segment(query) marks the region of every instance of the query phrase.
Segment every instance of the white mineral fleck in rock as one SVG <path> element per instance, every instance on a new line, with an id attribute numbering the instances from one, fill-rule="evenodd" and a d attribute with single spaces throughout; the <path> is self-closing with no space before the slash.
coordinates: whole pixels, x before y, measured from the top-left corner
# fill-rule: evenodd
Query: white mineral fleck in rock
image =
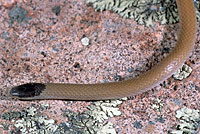
<path id="1" fill-rule="evenodd" d="M 85 37 L 81 39 L 82 46 L 83 45 L 85 46 L 89 45 L 90 40 L 88 39 L 90 38 Z"/>

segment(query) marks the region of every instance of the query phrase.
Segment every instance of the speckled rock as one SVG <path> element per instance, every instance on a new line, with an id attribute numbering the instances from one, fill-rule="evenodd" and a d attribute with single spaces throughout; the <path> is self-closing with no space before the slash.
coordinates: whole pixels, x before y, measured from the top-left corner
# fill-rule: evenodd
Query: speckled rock
<path id="1" fill-rule="evenodd" d="M 178 25 L 161 25 L 153 20 L 157 17 L 156 9 L 159 9 L 159 3 L 155 4 L 158 0 L 150 1 L 150 5 L 143 5 L 144 8 L 139 8 L 134 11 L 142 11 L 147 8 L 151 8 L 148 17 L 146 12 L 136 19 L 126 19 L 115 13 L 108 11 L 96 12 L 92 4 L 86 4 L 86 0 L 68 0 L 50 1 L 46 0 L 42 1 L 38 0 L 0 0 L 0 7 L 0 97 L 0 133 L 17 133 L 21 131 L 30 133 L 45 132 L 50 131 L 56 134 L 77 133 L 85 133 L 100 132 L 104 134 L 105 132 L 116 133 L 167 133 L 177 131 L 181 128 L 181 132 L 185 131 L 185 128 L 192 132 L 198 132 L 200 128 L 193 125 L 188 127 L 186 123 L 190 122 L 194 123 L 194 119 L 191 118 L 191 114 L 182 115 L 179 119 L 176 115 L 182 108 L 187 109 L 199 110 L 200 105 L 199 101 L 200 95 L 200 35 L 198 29 L 196 44 L 193 52 L 185 63 L 193 69 L 187 79 L 177 80 L 170 78 L 154 88 L 144 93 L 131 97 L 126 100 L 118 100 L 95 102 L 54 100 L 27 101 L 11 100 L 8 96 L 10 87 L 29 82 L 39 82 L 78 83 L 93 83 L 119 81 L 137 76 L 146 71 L 156 64 L 170 52 L 173 48 L 177 39 Z M 178 18 L 174 17 L 168 20 L 169 16 L 162 16 L 157 21 L 163 23 L 175 23 Z M 115 9 L 124 17 L 130 12 L 130 8 L 126 8 L 123 13 L 119 10 L 124 8 L 120 7 Z M 83 45 L 81 41 L 86 36 L 89 40 L 89 45 Z M 171 3 L 170 8 L 165 8 L 164 12 L 174 7 L 174 1 L 168 1 L 164 4 Z M 31 125 L 35 126 L 35 124 L 40 124 L 40 128 L 29 129 Z M 123 2 L 125 7 L 127 2 L 132 3 L 135 1 L 127 0 Z M 195 6 L 199 9 L 199 1 L 195 1 Z M 151 28 L 137 23 L 150 25 L 153 24 Z M 38 110 L 35 112 L 28 111 L 33 108 Z M 109 0 L 110 4 L 111 7 L 114 0 Z M 172 13 L 176 13 L 176 9 L 172 9 Z M 39 118 L 42 122 L 37 122 Z"/>

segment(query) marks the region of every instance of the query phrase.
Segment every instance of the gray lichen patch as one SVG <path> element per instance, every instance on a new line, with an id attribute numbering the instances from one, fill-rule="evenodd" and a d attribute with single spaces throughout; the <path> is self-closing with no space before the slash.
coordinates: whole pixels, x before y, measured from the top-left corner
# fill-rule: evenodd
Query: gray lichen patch
<path id="1" fill-rule="evenodd" d="M 62 129 L 63 132 L 66 133 L 81 134 L 89 134 L 93 133 L 102 134 L 109 134 L 109 132 L 113 132 L 111 133 L 114 134 L 116 133 L 114 127 L 113 129 L 113 124 L 109 122 L 105 123 L 100 123 L 99 121 L 95 120 L 93 116 L 90 115 L 85 112 L 80 114 L 73 112 L 69 110 L 66 110 L 64 114 L 66 115 L 69 121 L 70 122 L 65 125 L 66 130 Z"/>
<path id="2" fill-rule="evenodd" d="M 117 116 L 121 114 L 121 113 L 117 107 L 118 105 L 122 103 L 123 99 L 124 100 L 126 99 L 124 98 L 120 100 L 102 101 L 98 101 L 89 106 L 87 111 L 84 112 L 79 114 L 80 113 L 75 113 L 69 110 L 64 111 L 64 115 L 68 117 L 69 122 L 68 127 L 67 126 L 69 132 L 77 134 L 88 134 L 92 133 L 103 134 L 116 134 L 116 132 L 114 128 L 113 129 L 113 124 L 110 122 L 106 122 L 106 120 L 110 117 Z"/>
<path id="3" fill-rule="evenodd" d="M 143 125 L 142 126 L 141 121 L 135 121 L 133 124 L 134 127 L 138 129 L 142 129 Z"/>
<path id="4" fill-rule="evenodd" d="M 189 65 L 185 64 L 181 67 L 183 68 L 178 69 L 177 72 L 172 76 L 177 80 L 182 80 L 186 78 L 191 74 L 192 70 L 192 69 Z"/>
<path id="5" fill-rule="evenodd" d="M 115 1 L 113 0 L 86 0 L 87 3 L 92 3 L 94 8 L 95 8 L 96 11 L 101 10 L 99 11 L 108 10 L 114 9 L 113 8 L 115 5 Z M 116 3 L 119 4 L 118 2 L 120 1 L 117 0 Z"/>
<path id="6" fill-rule="evenodd" d="M 113 124 L 110 122 L 106 120 L 110 118 L 111 117 L 118 116 L 122 113 L 119 111 L 118 104 L 122 104 L 123 100 L 125 100 L 128 98 L 124 98 L 119 100 L 99 101 L 93 102 L 89 107 L 88 105 L 88 110 L 85 111 L 81 113 L 73 112 L 67 109 L 66 109 L 63 114 L 65 118 L 66 116 L 68 120 L 63 122 L 59 124 L 57 123 L 56 125 L 56 120 L 49 118 L 45 115 L 38 111 L 45 111 L 51 106 L 48 104 L 42 103 L 40 107 L 38 108 L 32 107 L 25 109 L 21 111 L 13 111 L 5 113 L 4 112 L 1 116 L 2 119 L 7 120 L 8 123 L 2 124 L 0 124 L 0 127 L 4 129 L 5 130 L 10 130 L 10 131 L 18 133 L 19 132 L 23 134 L 78 134 L 89 134 L 93 133 L 98 134 L 116 134 L 116 129 L 115 131 Z M 16 128 L 12 131 L 11 128 Z"/>
<path id="7" fill-rule="evenodd" d="M 158 115 L 157 119 L 156 117 L 155 120 L 157 122 L 164 123 L 165 121 L 165 120 L 162 116 Z"/>
<path id="8" fill-rule="evenodd" d="M 5 122 L 1 124 L 0 123 L 0 128 L 3 128 L 5 130 L 9 130 L 10 124 L 8 124 Z"/>
<path id="9" fill-rule="evenodd" d="M 13 122 L 14 122 L 14 126 L 18 132 L 21 132 L 23 134 L 40 134 L 49 133 L 53 133 L 57 130 L 58 126 L 59 125 L 55 125 L 55 121 L 52 119 L 48 119 L 48 117 L 46 116 L 42 116 L 38 113 L 36 108 L 32 107 L 29 108 L 23 111 L 18 111 L 20 112 L 15 111 L 7 113 L 4 113 L 2 116 L 3 119 L 10 120 Z"/>
<path id="10" fill-rule="evenodd" d="M 61 15 L 60 14 L 61 8 L 60 6 L 56 6 L 52 8 L 52 12 L 57 16 Z"/>
<path id="11" fill-rule="evenodd" d="M 161 99 L 156 98 L 154 101 L 154 102 L 151 107 L 153 109 L 156 111 L 161 112 L 165 104 L 165 103 L 160 100 Z"/>
<path id="12" fill-rule="evenodd" d="M 15 6 L 11 9 L 10 10 L 8 14 L 12 24 L 13 23 L 16 21 L 20 24 L 23 22 L 26 22 L 27 23 L 31 18 L 26 15 L 28 15 L 28 11 L 21 7 L 17 7 L 19 6 L 17 5 Z"/>
<path id="13" fill-rule="evenodd" d="M 198 0 L 193 0 L 196 8 L 196 13 L 197 19 L 200 25 L 200 9 L 199 11 L 200 7 L 200 1 Z"/>
<path id="14" fill-rule="evenodd" d="M 186 107 L 183 107 L 183 108 L 177 111 L 176 114 L 176 118 L 179 119 L 180 122 L 181 123 L 176 126 L 176 130 L 175 130 L 170 133 L 177 134 L 195 134 L 199 133 L 197 131 L 199 126 L 200 120 L 200 111 L 198 110 L 190 109 Z"/>
<path id="15" fill-rule="evenodd" d="M 19 118 L 23 116 L 23 112 L 17 111 L 10 111 L 12 112 L 4 113 L 1 117 L 2 119 L 9 120 L 14 120 Z"/>
<path id="16" fill-rule="evenodd" d="M 47 116 L 39 116 L 37 112 L 37 109 L 33 107 L 30 108 L 26 110 L 26 114 L 24 115 L 22 119 L 16 121 L 16 124 L 14 126 L 20 130 L 23 134 L 34 133 L 54 133 L 56 130 L 58 126 L 56 124 L 55 126 L 55 121 L 52 119 L 47 119 Z"/>
<path id="17" fill-rule="evenodd" d="M 139 24 L 143 24 L 146 26 L 153 26 L 153 22 L 159 22 L 162 24 L 173 24 L 178 22 L 178 12 L 176 2 L 175 0 L 86 0 L 87 3 L 92 3 L 92 4 L 96 11 L 99 10 L 101 11 L 106 10 L 111 10 L 119 14 L 123 17 L 126 18 L 130 18 L 135 20 Z M 198 18 L 199 18 L 200 14 L 198 10 L 199 8 L 200 3 L 199 1 L 195 1 L 196 10 Z"/>
<path id="18" fill-rule="evenodd" d="M 120 112 L 118 107 L 116 106 L 122 103 L 122 100 L 112 100 L 110 101 L 98 101 L 88 107 L 89 109 L 89 111 L 87 111 L 88 114 L 94 117 L 94 119 L 100 121 L 98 122 L 102 122 L 110 117 L 117 116 L 121 114 L 121 112 Z"/>

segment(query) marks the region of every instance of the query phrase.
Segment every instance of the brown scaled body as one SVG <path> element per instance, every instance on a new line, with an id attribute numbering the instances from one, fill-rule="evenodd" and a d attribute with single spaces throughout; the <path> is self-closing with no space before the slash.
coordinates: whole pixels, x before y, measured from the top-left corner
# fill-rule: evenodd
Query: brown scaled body
<path id="1" fill-rule="evenodd" d="M 21 93 L 27 91 L 28 94 L 31 89 L 17 88 L 16 87 L 11 90 L 11 94 L 15 97 L 23 100 L 44 99 L 58 99 L 81 100 L 94 100 L 115 99 L 135 95 L 139 93 L 145 92 L 147 90 L 152 88 L 158 84 L 171 76 L 177 69 L 181 67 L 190 54 L 193 49 L 196 35 L 197 23 L 194 5 L 193 0 L 176 0 L 178 7 L 179 16 L 180 22 L 180 32 L 178 36 L 178 40 L 175 47 L 170 54 L 159 63 L 150 70 L 146 72 L 137 78 L 132 79 L 119 82 L 104 83 L 96 84 L 67 84 L 47 83 L 42 86 L 37 87 L 32 84 L 31 86 L 38 93 L 27 96 L 20 96 Z"/>

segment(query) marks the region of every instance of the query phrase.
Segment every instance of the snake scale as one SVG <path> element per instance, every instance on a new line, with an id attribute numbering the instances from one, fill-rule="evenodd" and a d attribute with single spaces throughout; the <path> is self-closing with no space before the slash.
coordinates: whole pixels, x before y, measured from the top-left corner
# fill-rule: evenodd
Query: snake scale
<path id="1" fill-rule="evenodd" d="M 76 100 L 96 100 L 115 99 L 124 97 L 131 96 L 144 92 L 154 87 L 171 76 L 176 70 L 182 66 L 185 61 L 189 56 L 194 47 L 197 27 L 197 23 L 195 10 L 193 0 L 176 0 L 178 8 L 180 28 L 180 31 L 178 35 L 178 39 L 174 48 L 169 54 L 169 55 L 151 69 L 138 77 L 118 82 L 105 83 L 89 84 L 71 84 L 65 83 L 67 84 L 51 83 L 30 83 L 13 87 L 10 92 L 11 96 L 23 100 L 46 99 L 53 99 Z"/>

